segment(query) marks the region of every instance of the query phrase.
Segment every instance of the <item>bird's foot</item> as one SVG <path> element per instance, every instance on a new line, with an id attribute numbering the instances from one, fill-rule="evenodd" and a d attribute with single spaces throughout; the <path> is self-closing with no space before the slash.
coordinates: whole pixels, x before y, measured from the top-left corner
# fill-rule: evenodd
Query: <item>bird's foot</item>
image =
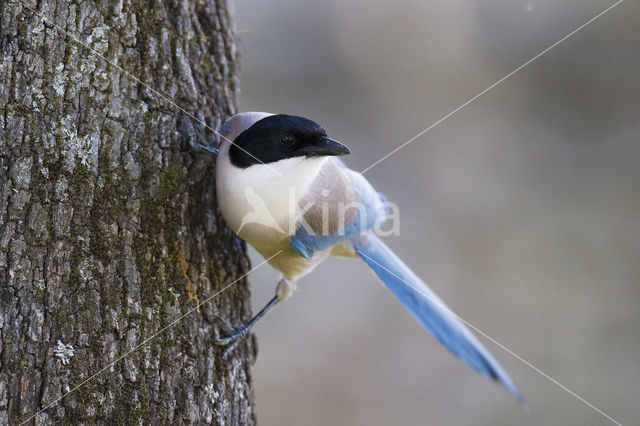
<path id="1" fill-rule="evenodd" d="M 226 357 L 242 340 L 248 334 L 252 324 L 245 324 L 237 328 L 231 327 L 227 321 L 219 317 L 218 318 L 222 323 L 225 330 L 220 337 L 215 337 L 210 340 L 214 345 L 221 346 L 226 346 L 223 353 L 223 357 Z"/>
<path id="2" fill-rule="evenodd" d="M 251 327 L 248 324 L 234 329 L 230 329 L 230 333 L 224 337 L 220 337 L 211 339 L 211 342 L 219 346 L 225 346 L 223 353 L 224 358 L 239 344 L 248 333 Z"/>
<path id="3" fill-rule="evenodd" d="M 236 347 L 239 342 L 246 336 L 251 328 L 260 318 L 264 316 L 269 309 L 279 302 L 279 298 L 277 295 L 272 299 L 271 299 L 263 309 L 259 312 L 247 323 L 237 328 L 232 328 L 227 321 L 220 317 L 218 317 L 222 322 L 228 333 L 227 337 L 220 337 L 211 339 L 211 342 L 220 346 L 226 346 L 223 353 L 224 358 L 227 354 Z"/>
<path id="4" fill-rule="evenodd" d="M 224 346 L 231 344 L 245 337 L 251 327 L 245 325 L 235 329 L 230 329 L 231 332 L 225 337 L 214 338 L 211 340 L 215 345 Z"/>

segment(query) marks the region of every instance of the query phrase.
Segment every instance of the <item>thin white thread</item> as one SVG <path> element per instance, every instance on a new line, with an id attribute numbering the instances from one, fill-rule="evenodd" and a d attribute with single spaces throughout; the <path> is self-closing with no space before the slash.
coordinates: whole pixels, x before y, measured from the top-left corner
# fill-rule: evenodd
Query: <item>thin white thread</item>
<path id="1" fill-rule="evenodd" d="M 205 304 L 244 278 L 252 272 L 256 270 L 281 253 L 282 249 L 272 256 L 262 262 L 217 292 L 210 296 L 204 301 L 200 303 L 146 339 L 127 352 L 121 355 L 109 364 L 98 371 L 52 402 L 51 402 L 18 425 L 21 426 L 25 424 L 41 413 L 58 404 L 61 400 L 77 390 L 110 368 L 129 355 L 136 351 L 162 333 L 173 326 Z"/>
<path id="2" fill-rule="evenodd" d="M 511 72 L 428 127 L 380 159 L 360 172 L 364 173 L 453 115 L 522 69 L 614 8 L 625 0 L 620 0 L 614 4 L 550 46 Z M 62 32 L 73 40 L 113 66 L 189 116 L 224 139 L 235 145 L 233 142 L 198 118 L 187 111 L 165 95 L 159 92 L 96 51 L 88 45 L 78 39 L 71 33 L 63 29 L 56 24 L 49 21 L 36 11 L 22 2 L 22 0 L 16 0 L 24 7 L 58 30 Z M 55 405 L 61 400 L 121 360 L 141 347 L 207 302 L 227 289 L 250 273 L 263 265 L 282 251 L 280 251 L 254 268 L 177 319 L 93 375 L 36 413 L 20 424 L 24 424 L 32 419 L 37 415 Z M 526 360 L 460 317 L 445 306 L 423 294 L 426 297 L 474 330 L 488 339 L 552 382 L 616 424 L 621 425 L 620 423 L 586 400 Z M 400 278 L 371 258 L 363 254 L 367 258 L 422 294 L 419 290 Z M 242 148 L 238 147 L 246 153 L 266 166 L 279 175 L 282 175 Z"/>
<path id="3" fill-rule="evenodd" d="M 42 15 L 32 8 L 28 6 L 21 0 L 15 0 L 37 16 L 44 22 L 55 28 L 73 41 L 86 48 L 94 54 L 116 68 L 129 77 L 157 95 L 162 99 L 177 108 L 182 112 L 216 134 L 241 150 L 268 168 L 277 175 L 282 176 L 282 174 L 267 164 L 266 164 L 252 154 L 236 144 L 225 136 L 192 114 L 187 111 L 170 98 L 152 87 L 134 75 L 124 69 L 73 35 L 73 33 L 62 28 L 56 24 L 48 20 Z"/>
<path id="4" fill-rule="evenodd" d="M 492 342 L 502 349 L 510 354 L 535 371 L 591 408 L 617 425 L 622 426 L 622 424 L 582 397 L 575 392 L 532 364 L 521 356 L 511 350 L 481 330 L 462 318 L 441 302 L 424 293 L 419 289 L 406 281 L 367 255 L 359 251 L 358 254 L 362 255 L 407 285 L 415 290 L 436 305 L 442 310 L 458 319 L 466 325 Z"/>
<path id="5" fill-rule="evenodd" d="M 359 173 L 363 174 L 372 168 L 429 131 L 459 111 L 464 108 L 489 91 L 513 75 L 572 36 L 623 2 L 625 0 L 620 0 L 603 11 L 576 29 L 542 51 L 535 56 L 518 67 L 514 70 L 497 81 L 444 116 L 396 148 L 392 151 L 363 170 Z"/>

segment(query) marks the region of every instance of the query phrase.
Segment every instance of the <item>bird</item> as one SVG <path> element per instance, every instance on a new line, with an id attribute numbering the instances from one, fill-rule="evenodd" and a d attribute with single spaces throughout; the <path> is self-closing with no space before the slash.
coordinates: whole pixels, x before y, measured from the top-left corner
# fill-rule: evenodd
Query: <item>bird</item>
<path id="1" fill-rule="evenodd" d="M 281 275 L 275 290 L 275 296 L 248 322 L 230 330 L 228 336 L 213 338 L 214 343 L 232 348 L 245 336 L 254 324 L 274 306 L 291 297 L 296 288 L 297 281 L 330 256 L 361 258 L 418 322 L 452 353 L 480 373 L 501 384 L 523 404 L 523 396 L 512 379 L 477 338 L 428 286 L 383 242 L 373 228 L 389 214 L 387 198 L 375 190 L 363 175 L 347 167 L 340 157 L 351 153 L 347 146 L 328 136 L 326 130 L 312 119 L 293 115 L 258 112 L 243 112 L 232 116 L 220 127 L 221 141 L 218 149 L 202 147 L 216 154 L 216 189 L 218 205 L 225 221 L 236 234 L 255 248 Z"/>

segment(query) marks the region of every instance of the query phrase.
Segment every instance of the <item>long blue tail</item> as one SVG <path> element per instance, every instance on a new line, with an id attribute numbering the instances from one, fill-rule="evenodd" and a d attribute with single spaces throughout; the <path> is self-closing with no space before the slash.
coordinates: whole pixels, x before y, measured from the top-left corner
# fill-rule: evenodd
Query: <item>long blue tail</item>
<path id="1" fill-rule="evenodd" d="M 470 331 L 427 285 L 418 277 L 374 234 L 368 234 L 352 239 L 353 247 L 359 255 L 373 270 L 389 289 L 422 325 L 453 353 L 478 371 L 492 379 L 501 382 L 523 404 L 524 399 L 512 380 L 493 357 Z"/>

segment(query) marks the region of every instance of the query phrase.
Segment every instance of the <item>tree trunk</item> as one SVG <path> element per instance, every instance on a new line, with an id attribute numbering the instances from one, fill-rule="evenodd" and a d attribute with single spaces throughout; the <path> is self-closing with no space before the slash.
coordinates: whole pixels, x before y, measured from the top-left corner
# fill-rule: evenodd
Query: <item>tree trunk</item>
<path id="1" fill-rule="evenodd" d="M 215 204 L 214 156 L 190 147 L 195 142 L 216 146 L 219 137 L 198 120 L 215 129 L 235 109 L 238 60 L 228 5 L 224 0 L 117 0 L 97 2 L 74 0 L 2 0 L 0 10 L 0 424 L 102 423 L 180 423 L 255 424 L 250 366 L 255 358 L 255 341 L 249 339 L 223 359 L 220 349 L 208 341 L 219 333 L 217 314 L 235 324 L 250 317 L 249 288 L 243 276 L 249 268 L 244 246 L 225 225 Z"/>

